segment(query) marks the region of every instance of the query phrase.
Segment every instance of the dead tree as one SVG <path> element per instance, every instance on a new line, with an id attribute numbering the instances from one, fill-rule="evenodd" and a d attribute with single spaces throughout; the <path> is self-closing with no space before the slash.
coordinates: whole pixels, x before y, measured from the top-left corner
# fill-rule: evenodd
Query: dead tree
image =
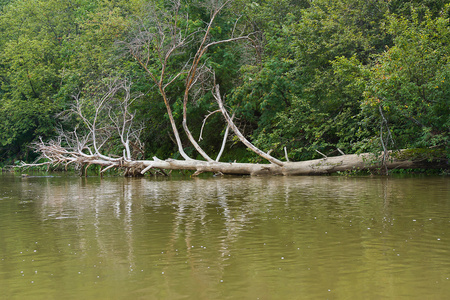
<path id="1" fill-rule="evenodd" d="M 200 146 L 192 134 L 188 126 L 187 108 L 191 91 L 204 73 L 210 71 L 202 63 L 202 59 L 209 48 L 221 44 L 243 41 L 255 44 L 251 34 L 244 34 L 217 41 L 211 41 L 210 33 L 217 15 L 232 1 L 228 0 L 218 4 L 212 9 L 210 20 L 202 31 L 189 32 L 189 28 L 181 28 L 177 25 L 180 18 L 188 20 L 188 16 L 183 15 L 180 11 L 180 1 L 173 1 L 172 14 L 160 13 L 153 11 L 146 21 L 147 26 L 141 25 L 145 22 L 140 23 L 139 29 L 133 38 L 127 43 L 123 43 L 129 52 L 147 73 L 158 88 L 165 104 L 180 155 L 186 160 L 192 160 L 185 152 L 181 140 L 173 115 L 166 89 L 181 76 L 185 77 L 183 100 L 183 114 L 182 127 L 189 141 L 199 154 L 208 162 L 214 161 Z M 200 40 L 196 53 L 183 67 L 169 77 L 167 73 L 172 56 L 189 44 L 193 42 L 196 37 Z M 227 128 L 231 128 L 244 144 L 255 152 L 271 162 L 281 166 L 282 162 L 258 149 L 242 136 L 224 108 L 222 100 L 217 102 L 227 123 Z M 217 85 L 213 90 L 215 99 L 221 99 L 219 88 Z M 156 68 L 152 65 L 156 60 L 158 63 Z"/>
<path id="2" fill-rule="evenodd" d="M 104 168 L 101 173 L 113 167 L 125 168 L 125 174 L 130 175 L 140 174 L 142 167 L 135 165 L 131 168 L 123 166 L 127 162 L 135 161 L 137 157 L 133 156 L 132 148 L 138 148 L 142 153 L 143 145 L 140 140 L 140 136 L 143 126 L 134 124 L 135 113 L 131 111 L 131 104 L 140 96 L 131 94 L 131 81 L 115 78 L 107 80 L 103 85 L 103 89 L 97 94 L 87 96 L 80 93 L 73 96 L 74 102 L 70 110 L 64 112 L 64 118 L 74 117 L 82 121 L 71 131 L 58 130 L 59 136 L 46 144 L 41 140 L 34 144 L 35 149 L 47 161 L 29 165 L 58 165 L 63 164 L 66 168 L 72 164 L 86 175 L 86 169 L 92 165 L 99 165 Z"/>

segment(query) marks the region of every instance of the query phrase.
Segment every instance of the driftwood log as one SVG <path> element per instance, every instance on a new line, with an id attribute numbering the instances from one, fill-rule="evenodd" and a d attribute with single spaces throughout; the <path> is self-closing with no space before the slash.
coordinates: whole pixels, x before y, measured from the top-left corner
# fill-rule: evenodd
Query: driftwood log
<path id="1" fill-rule="evenodd" d="M 267 164 L 226 162 L 192 160 L 180 160 L 170 159 L 162 160 L 155 157 L 151 160 L 136 160 L 120 158 L 111 158 L 104 156 L 90 155 L 71 152 L 60 146 L 42 143 L 38 149 L 48 161 L 35 164 L 23 164 L 23 167 L 30 167 L 42 165 L 66 165 L 73 165 L 77 168 L 85 171 L 91 165 L 101 166 L 101 174 L 112 168 L 125 170 L 125 175 L 132 176 L 142 175 L 152 170 L 157 170 L 164 174 L 164 170 L 192 170 L 194 176 L 206 172 L 217 174 L 246 175 L 262 176 L 267 175 L 282 175 L 286 176 L 305 175 L 320 175 L 341 172 L 371 170 L 377 173 L 386 174 L 388 170 L 399 169 L 434 168 L 441 168 L 448 169 L 448 161 L 442 151 L 431 150 L 434 157 L 430 159 L 430 151 L 427 158 L 422 155 L 412 155 L 414 150 L 391 151 L 388 155 L 388 159 L 382 164 L 384 153 L 378 156 L 371 153 L 359 154 L 351 154 L 297 162 L 281 162 L 281 165 L 272 163 Z"/>

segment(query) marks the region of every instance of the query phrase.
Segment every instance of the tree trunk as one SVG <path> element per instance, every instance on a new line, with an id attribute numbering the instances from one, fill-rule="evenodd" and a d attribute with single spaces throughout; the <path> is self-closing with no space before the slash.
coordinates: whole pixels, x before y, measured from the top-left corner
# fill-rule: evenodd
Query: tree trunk
<path id="1" fill-rule="evenodd" d="M 114 162 L 97 159 L 88 160 L 90 164 L 95 164 L 107 167 L 125 168 L 134 172 L 125 172 L 131 174 L 143 174 L 151 169 L 174 170 L 190 170 L 195 171 L 194 175 L 206 172 L 235 175 L 253 175 L 257 176 L 270 175 L 282 175 L 286 176 L 305 175 L 318 175 L 329 174 L 338 172 L 372 170 L 377 172 L 386 168 L 389 170 L 396 169 L 435 168 L 448 168 L 448 162 L 445 158 L 435 160 L 432 162 L 422 159 L 414 159 L 396 158 L 392 157 L 383 167 L 380 162 L 380 157 L 376 157 L 372 154 L 365 153 L 360 155 L 354 154 L 297 162 L 285 162 L 283 166 L 272 164 L 238 163 L 210 162 L 197 160 L 176 160 L 172 159 L 162 160 L 155 158 L 151 160 L 128 161 Z M 81 158 L 86 165 L 86 158 Z"/>
<path id="2" fill-rule="evenodd" d="M 135 162 L 147 167 L 163 169 L 178 170 L 193 170 L 197 173 L 206 172 L 240 175 L 283 175 L 287 176 L 302 175 L 316 175 L 329 174 L 338 172 L 368 170 L 379 170 L 385 167 L 389 170 L 396 169 L 431 168 L 448 168 L 448 163 L 445 159 L 429 162 L 423 159 L 412 159 L 392 158 L 386 162 L 385 166 L 382 166 L 374 155 L 366 153 L 360 155 L 354 154 L 297 162 L 285 162 L 282 166 L 271 164 L 237 163 L 209 162 L 196 160 L 192 161 L 184 161 L 168 159 L 164 161 L 156 159 L 153 161 L 141 161 Z"/>

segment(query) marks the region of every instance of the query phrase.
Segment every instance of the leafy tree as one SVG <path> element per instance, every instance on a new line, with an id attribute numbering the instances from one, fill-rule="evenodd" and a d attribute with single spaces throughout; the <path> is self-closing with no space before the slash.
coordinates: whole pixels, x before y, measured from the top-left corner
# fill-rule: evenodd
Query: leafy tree
<path id="1" fill-rule="evenodd" d="M 53 0 L 49 1 L 12 1 L 4 7 L 3 12 L 0 16 L 0 51 L 0 75 L 2 79 L 0 111 L 2 117 L 0 121 L 0 154 L 3 159 L 10 156 L 24 157 L 29 151 L 27 145 L 38 137 L 46 138 L 54 135 L 58 121 L 57 114 L 70 107 L 73 100 L 71 96 L 82 91 L 86 91 L 105 75 L 111 76 L 123 71 L 114 54 L 113 42 L 121 36 L 126 26 L 124 16 L 129 14 L 132 6 L 139 7 L 139 1 L 92 1 L 80 0 L 72 1 Z"/>
<path id="2" fill-rule="evenodd" d="M 421 18 L 427 14 L 435 18 L 439 16 L 446 11 L 447 15 L 449 10 L 445 11 L 445 7 L 449 2 L 446 0 L 411 0 L 407 1 L 401 0 L 393 0 L 388 2 L 389 12 L 393 14 L 410 18 L 413 14 Z"/>
<path id="3" fill-rule="evenodd" d="M 0 139 L 0 145 L 7 155 L 15 154 L 28 151 L 24 146 L 38 136 L 50 136 L 55 126 L 53 115 L 57 112 L 57 108 L 62 99 L 54 96 L 56 91 L 61 85 L 61 79 L 59 71 L 62 67 L 63 59 L 59 53 L 63 39 L 77 31 L 74 20 L 74 8 L 71 4 L 64 1 L 53 0 L 44 2 L 26 1 L 13 1 L 3 8 L 3 12 L 0 16 L 1 36 L 0 75 L 2 79 L 2 101 L 0 105 L 1 118 L 0 123 L 1 132 Z"/>
<path id="4" fill-rule="evenodd" d="M 361 85 L 353 85 L 354 90 L 350 90 L 348 82 L 349 78 L 341 78 L 338 70 L 334 69 L 339 65 L 332 62 L 339 57 L 352 58 L 365 65 L 371 64 L 371 54 L 383 52 L 385 45 L 391 43 L 390 36 L 386 34 L 383 26 L 387 5 L 381 2 L 353 0 L 355 1 L 314 1 L 296 9 L 289 8 L 291 12 L 283 18 L 274 20 L 274 29 L 264 31 L 264 56 L 261 68 L 248 67 L 243 70 L 243 83 L 235 89 L 234 102 L 242 112 L 243 116 L 253 124 L 253 137 L 257 145 L 267 150 L 271 149 L 280 157 L 284 156 L 283 148 L 287 147 L 292 158 L 300 160 L 318 156 L 315 150 L 326 151 L 336 151 L 336 147 L 349 151 L 355 151 L 356 140 L 354 128 L 358 128 L 359 120 L 355 117 L 359 114 L 362 95 Z M 272 20 L 265 20 L 269 25 Z M 261 14 L 263 18 L 268 14 Z"/>
<path id="5" fill-rule="evenodd" d="M 389 48 L 382 54 L 377 57 L 375 65 L 371 69 L 370 80 L 365 94 L 366 98 L 363 107 L 367 114 L 376 114 L 379 106 L 389 122 L 391 132 L 398 148 L 441 146 L 448 146 L 450 122 L 450 51 L 448 46 L 450 41 L 450 25 L 448 17 L 440 17 L 434 18 L 430 10 L 421 18 L 418 12 L 413 9 L 411 18 L 393 15 L 389 19 L 389 31 L 394 37 L 394 46 Z"/>

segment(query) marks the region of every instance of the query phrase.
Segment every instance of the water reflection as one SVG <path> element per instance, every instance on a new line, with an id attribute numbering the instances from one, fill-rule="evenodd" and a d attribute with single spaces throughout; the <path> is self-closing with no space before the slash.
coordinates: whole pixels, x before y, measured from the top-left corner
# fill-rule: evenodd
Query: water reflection
<path id="1" fill-rule="evenodd" d="M 120 299 L 131 296 L 137 299 L 230 299 L 243 298 L 278 299 L 359 298 L 363 295 L 373 295 L 373 299 L 440 299 L 450 295 L 450 273 L 449 244 L 450 181 L 445 178 L 419 178 L 405 179 L 383 178 L 299 177 L 259 178 L 255 177 L 170 180 L 115 178 L 27 178 L 3 177 L 5 184 L 0 185 L 0 258 L 0 285 L 9 299 L 33 295 L 34 299 L 47 298 L 49 292 L 58 294 L 58 298 L 103 298 Z"/>

